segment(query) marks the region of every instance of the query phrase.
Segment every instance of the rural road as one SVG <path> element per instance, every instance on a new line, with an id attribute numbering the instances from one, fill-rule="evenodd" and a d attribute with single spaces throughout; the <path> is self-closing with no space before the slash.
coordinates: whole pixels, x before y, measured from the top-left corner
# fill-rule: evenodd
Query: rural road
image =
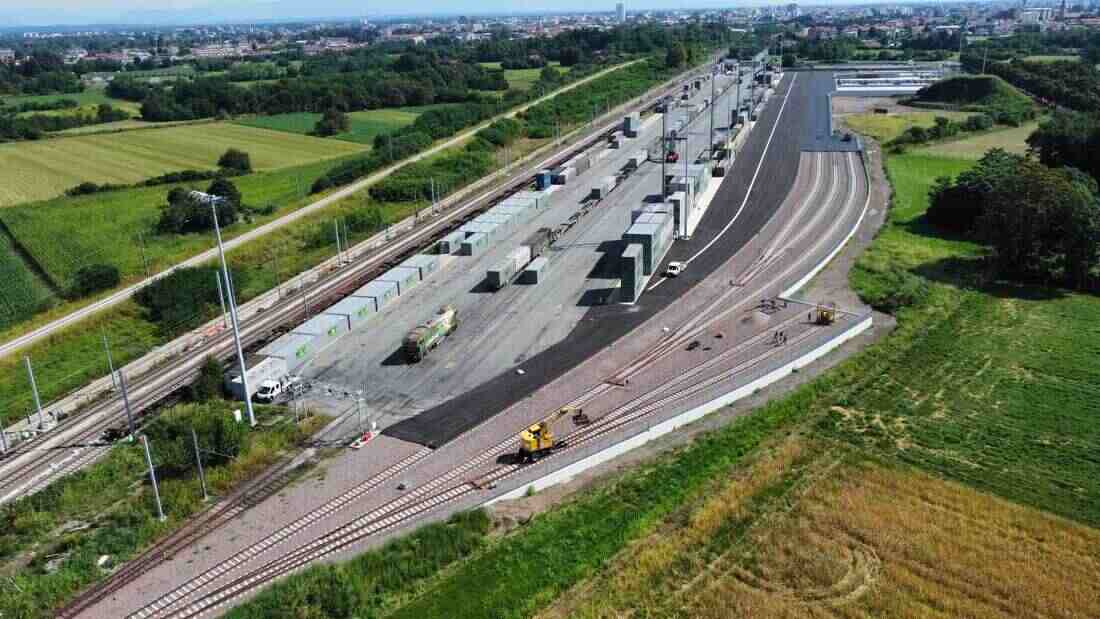
<path id="1" fill-rule="evenodd" d="M 635 60 L 608 68 L 569 84 L 537 99 L 495 116 L 421 152 L 376 172 L 317 201 L 232 239 L 224 242 L 225 250 L 229 251 L 319 211 L 377 182 L 405 165 L 419 161 L 471 138 L 476 132 L 502 118 L 511 118 L 532 107 L 616 70 L 626 67 L 641 61 Z M 0 357 L 8 355 L 47 337 L 100 311 L 107 309 L 132 297 L 136 292 L 180 268 L 200 265 L 217 257 L 217 247 L 205 251 L 118 291 L 92 304 L 77 310 L 0 345 Z"/>

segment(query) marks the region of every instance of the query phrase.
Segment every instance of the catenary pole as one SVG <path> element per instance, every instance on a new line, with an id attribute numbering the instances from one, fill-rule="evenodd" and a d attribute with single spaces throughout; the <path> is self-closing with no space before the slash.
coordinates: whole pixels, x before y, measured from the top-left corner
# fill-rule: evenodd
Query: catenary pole
<path id="1" fill-rule="evenodd" d="M 251 400 L 247 372 L 247 368 L 240 337 L 240 328 L 233 286 L 229 273 L 216 212 L 216 204 L 212 204 L 213 217 L 215 228 L 217 244 L 225 282 L 227 286 L 226 293 L 229 303 L 232 331 L 239 364 L 241 371 L 241 377 L 245 404 L 250 426 L 254 427 L 256 422 Z"/>
<path id="2" fill-rule="evenodd" d="M 106 355 L 107 363 L 108 361 L 109 370 L 114 388 L 118 389 L 118 383 L 115 374 L 112 357 L 109 344 L 105 330 L 102 330 L 101 333 Z"/>
<path id="3" fill-rule="evenodd" d="M 135 430 L 131 406 L 128 396 L 128 391 L 125 377 L 121 369 L 118 373 L 118 380 L 123 400 L 124 407 L 127 417 L 128 433 L 132 439 Z"/>
<path id="4" fill-rule="evenodd" d="M 143 434 L 141 437 L 153 490 L 158 514 L 158 519 L 162 522 L 166 520 L 162 505 L 153 462 L 151 456 L 150 449 L 147 436 Z"/>
<path id="5" fill-rule="evenodd" d="M 29 356 L 24 356 L 25 365 L 28 375 L 32 391 L 34 401 L 38 415 L 40 428 L 44 429 L 45 425 L 44 412 L 43 412 L 32 366 Z"/>
<path id="6" fill-rule="evenodd" d="M 202 461 L 196 433 L 192 426 L 191 432 L 198 470 L 198 473 L 203 494 L 203 501 L 205 502 L 209 501 L 209 496 L 206 483 Z"/>

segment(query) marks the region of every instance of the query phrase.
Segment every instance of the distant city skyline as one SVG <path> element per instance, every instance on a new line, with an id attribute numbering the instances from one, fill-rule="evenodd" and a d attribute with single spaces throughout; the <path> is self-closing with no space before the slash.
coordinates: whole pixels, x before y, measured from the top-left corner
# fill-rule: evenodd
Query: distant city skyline
<path id="1" fill-rule="evenodd" d="M 230 0 L 223 2 L 203 0 L 10 0 L 0 7 L 0 28 L 29 26 L 117 24 L 164 25 L 261 21 L 315 20 L 372 16 L 486 14 L 569 12 L 616 13 L 616 0 L 606 0 L 595 4 L 588 0 L 543 0 L 518 6 L 507 0 L 480 0 L 465 7 L 445 0 L 308 0 Z M 634 0 L 626 8 L 629 14 L 652 10 L 719 9 L 758 6 L 785 6 L 790 0 L 750 0 L 735 2 L 715 0 Z M 856 2 L 838 0 L 818 0 L 799 4 L 805 6 L 841 6 L 861 4 L 900 4 L 883 0 Z"/>

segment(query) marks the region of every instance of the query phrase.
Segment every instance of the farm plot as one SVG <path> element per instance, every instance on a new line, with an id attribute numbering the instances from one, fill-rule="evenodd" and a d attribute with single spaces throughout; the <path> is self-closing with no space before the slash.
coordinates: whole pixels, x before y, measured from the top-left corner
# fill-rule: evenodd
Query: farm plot
<path id="1" fill-rule="evenodd" d="M 338 157 L 363 151 L 361 146 L 224 123 L 210 123 L 153 130 L 82 136 L 35 142 L 0 145 L 0 207 L 59 196 L 67 189 L 86 181 L 102 183 L 134 183 L 153 176 L 186 169 L 213 169 L 220 155 L 230 147 L 248 151 L 256 170 L 269 170 Z"/>
<path id="2" fill-rule="evenodd" d="M 58 198 L 50 201 L 0 209 L 0 217 L 18 242 L 32 257 L 59 289 L 68 289 L 71 285 L 76 271 L 86 265 L 103 263 L 118 266 L 124 280 L 144 274 L 147 259 L 150 274 L 211 246 L 213 239 L 211 234 L 171 235 L 156 235 L 153 228 L 170 187 L 163 186 L 118 191 L 71 198 Z M 323 161 L 308 165 L 255 174 L 233 180 L 242 193 L 245 204 L 258 207 L 274 204 L 277 208 L 271 215 L 254 218 L 251 224 L 239 223 L 226 229 L 225 234 L 229 238 L 280 215 L 308 200 L 307 193 L 314 180 L 337 163 L 333 161 Z M 203 188 L 206 183 L 196 183 L 194 187 Z"/>
<path id="3" fill-rule="evenodd" d="M 973 113 L 945 111 L 930 112 L 922 111 L 913 111 L 890 114 L 863 113 L 846 116 L 845 121 L 852 130 L 875 139 L 880 142 L 886 142 L 895 139 L 910 128 L 917 126 L 925 128 L 929 128 L 935 125 L 935 117 L 941 116 L 960 123 Z"/>
<path id="4" fill-rule="evenodd" d="M 25 319 L 55 303 L 57 299 L 47 285 L 29 269 L 27 265 L 17 253 L 7 234 L 0 233 L 0 282 L 4 282 L 0 290 L 0 329 Z"/>
<path id="5" fill-rule="evenodd" d="M 1028 151 L 1027 139 L 1038 127 L 1039 121 L 1024 124 L 1019 127 L 999 130 L 972 137 L 964 140 L 950 141 L 934 145 L 920 151 L 927 154 L 945 157 L 975 160 L 979 160 L 989 149 L 1000 148 L 1012 153 L 1023 154 Z"/>
<path id="6" fill-rule="evenodd" d="M 388 133 L 413 123 L 421 113 L 438 106 L 422 106 L 403 108 L 371 110 L 348 113 L 351 128 L 348 132 L 334 136 L 333 139 L 368 145 L 372 144 L 377 135 Z M 304 135 L 311 134 L 320 118 L 322 114 L 302 112 L 255 117 L 237 122 L 242 125 Z"/>

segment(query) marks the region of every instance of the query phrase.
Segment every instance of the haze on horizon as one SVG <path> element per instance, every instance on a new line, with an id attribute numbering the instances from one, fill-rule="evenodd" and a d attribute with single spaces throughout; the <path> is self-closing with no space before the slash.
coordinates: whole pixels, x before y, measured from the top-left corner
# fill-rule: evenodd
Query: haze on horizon
<path id="1" fill-rule="evenodd" d="M 157 25 L 267 21 L 311 20 L 331 18 L 376 17 L 391 15 L 439 15 L 503 13 L 527 13 L 561 11 L 613 11 L 617 0 L 605 0 L 595 3 L 584 0 L 538 0 L 519 4 L 505 0 L 479 0 L 475 2 L 456 3 L 445 0 L 276 0 L 230 0 L 222 2 L 207 0 L 8 0 L 0 10 L 0 27 L 112 24 Z M 714 0 L 626 0 L 628 10 L 719 8 L 787 4 L 790 0 L 744 0 L 735 2 Z M 803 5 L 869 4 L 877 1 L 849 2 L 838 0 L 814 0 Z"/>

